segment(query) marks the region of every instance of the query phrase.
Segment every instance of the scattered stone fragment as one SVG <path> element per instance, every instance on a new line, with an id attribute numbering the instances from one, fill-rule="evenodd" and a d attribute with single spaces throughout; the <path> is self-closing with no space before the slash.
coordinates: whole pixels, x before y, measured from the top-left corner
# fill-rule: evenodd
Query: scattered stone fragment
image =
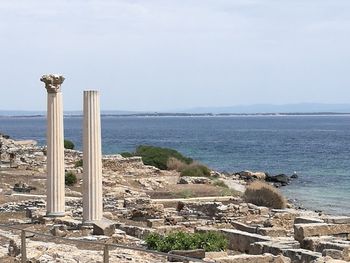
<path id="1" fill-rule="evenodd" d="M 178 184 L 211 184 L 211 179 L 207 177 L 195 177 L 183 176 L 185 177 L 180 177 Z"/>
<path id="2" fill-rule="evenodd" d="M 20 249 L 19 247 L 13 239 L 10 239 L 8 249 L 8 255 L 11 257 L 15 257 L 19 255 L 20 253 Z"/>
<path id="3" fill-rule="evenodd" d="M 64 237 L 67 235 L 67 227 L 64 225 L 54 225 L 50 230 L 50 232 L 53 236 Z"/>
<path id="4" fill-rule="evenodd" d="M 93 234 L 96 235 L 100 235 L 111 236 L 114 234 L 115 230 L 115 223 L 110 221 L 104 220 L 98 220 L 100 221 L 93 222 Z"/>

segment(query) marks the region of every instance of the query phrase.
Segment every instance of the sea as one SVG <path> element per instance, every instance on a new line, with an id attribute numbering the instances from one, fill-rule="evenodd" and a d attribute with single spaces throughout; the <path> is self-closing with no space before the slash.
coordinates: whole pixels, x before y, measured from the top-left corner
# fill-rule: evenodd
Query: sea
<path id="1" fill-rule="evenodd" d="M 350 215 L 350 115 L 294 116 L 274 115 L 272 116 L 200 116 L 175 117 L 157 116 L 102 116 L 102 141 L 104 154 L 113 154 L 128 151 L 134 151 L 138 145 L 152 145 L 173 148 L 188 156 L 208 165 L 212 169 L 228 172 L 236 172 L 244 170 L 263 171 L 273 174 L 283 173 L 289 175 L 295 172 L 300 176 L 289 185 L 280 190 L 291 200 L 304 208 L 342 215 Z M 0 132 L 10 135 L 13 139 L 33 139 L 43 146 L 46 142 L 46 118 L 42 116 L 34 117 L 0 117 Z M 74 142 L 77 149 L 82 149 L 82 116 L 66 116 L 64 120 L 65 138 Z"/>

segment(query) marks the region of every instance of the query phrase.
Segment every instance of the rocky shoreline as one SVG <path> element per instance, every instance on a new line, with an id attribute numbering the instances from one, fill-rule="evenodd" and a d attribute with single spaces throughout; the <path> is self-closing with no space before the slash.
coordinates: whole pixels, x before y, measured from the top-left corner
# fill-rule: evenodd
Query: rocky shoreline
<path id="1" fill-rule="evenodd" d="M 217 232 L 224 234 L 228 241 L 228 250 L 220 252 L 189 251 L 180 253 L 201 257 L 207 262 L 296 262 L 350 262 L 350 217 L 332 216 L 320 212 L 298 209 L 289 202 L 286 209 L 273 209 L 245 202 L 241 195 L 247 185 L 256 180 L 266 181 L 278 187 L 286 185 L 298 176 L 278 175 L 274 176 L 261 172 L 244 171 L 232 174 L 228 174 L 212 171 L 210 177 L 180 177 L 178 171 L 167 171 L 144 165 L 140 157 L 125 158 L 119 155 L 103 155 L 103 170 L 104 214 L 105 222 L 88 227 L 82 226 L 82 213 L 81 192 L 82 168 L 79 164 L 83 153 L 73 150 L 65 150 L 65 158 L 66 172 L 75 173 L 78 179 L 78 184 L 66 188 L 66 216 L 62 218 L 48 218 L 45 214 L 45 200 L 46 162 L 45 147 L 37 146 L 35 141 L 16 141 L 0 134 L 1 143 L 0 198 L 0 223 L 24 227 L 35 232 L 84 240 L 98 240 L 102 242 L 145 247 L 144 238 L 151 233 L 167 234 L 176 231 L 195 233 Z M 56 241 L 44 242 L 38 237 L 34 237 L 30 239 L 29 259 L 33 262 L 102 262 L 101 251 L 82 247 L 78 251 L 72 243 L 63 245 Z M 14 262 L 19 259 L 20 239 L 12 230 L 0 229 L 0 262 Z M 110 262 L 165 262 L 172 259 L 129 250 L 116 249 L 110 252 L 111 257 Z"/>

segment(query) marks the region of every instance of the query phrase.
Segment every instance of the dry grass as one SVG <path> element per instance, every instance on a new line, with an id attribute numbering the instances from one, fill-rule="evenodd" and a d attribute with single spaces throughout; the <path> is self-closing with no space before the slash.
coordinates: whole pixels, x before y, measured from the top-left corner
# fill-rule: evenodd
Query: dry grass
<path id="1" fill-rule="evenodd" d="M 170 170 L 175 170 L 181 173 L 181 176 L 187 176 L 202 177 L 202 176 L 206 177 L 210 176 L 210 169 L 206 166 L 200 163 L 195 161 L 190 164 L 186 164 L 186 163 L 173 157 L 170 157 L 167 162 L 167 169 Z"/>
<path id="2" fill-rule="evenodd" d="M 179 160 L 173 157 L 170 157 L 167 162 L 167 168 L 168 170 L 172 170 L 181 171 L 188 166 L 186 163 Z"/>
<path id="3" fill-rule="evenodd" d="M 266 183 L 259 181 L 255 181 L 248 186 L 244 194 L 244 198 L 247 202 L 252 203 L 259 206 L 264 206 L 279 209 L 285 208 L 287 203 L 285 197 L 281 194 L 279 190 L 272 186 Z"/>

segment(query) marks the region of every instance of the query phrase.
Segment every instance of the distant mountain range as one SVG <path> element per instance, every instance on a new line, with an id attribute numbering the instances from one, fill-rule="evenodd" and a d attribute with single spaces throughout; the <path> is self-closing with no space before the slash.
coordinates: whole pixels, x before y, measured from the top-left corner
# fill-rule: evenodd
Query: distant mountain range
<path id="1" fill-rule="evenodd" d="M 350 113 L 350 104 L 332 104 L 310 103 L 300 103 L 298 104 L 287 104 L 279 105 L 265 104 L 243 105 L 224 107 L 204 107 L 192 108 L 181 110 L 176 110 L 164 112 L 164 111 L 155 112 L 149 111 L 101 111 L 102 115 L 136 116 L 171 116 L 204 115 L 238 115 L 255 114 L 259 115 L 274 114 L 286 114 L 290 115 L 297 114 L 297 115 L 304 114 L 346 114 Z M 43 116 L 47 113 L 44 111 L 26 111 L 4 110 L 0 110 L 0 116 Z M 65 111 L 66 116 L 73 115 L 82 116 L 82 111 Z"/>

